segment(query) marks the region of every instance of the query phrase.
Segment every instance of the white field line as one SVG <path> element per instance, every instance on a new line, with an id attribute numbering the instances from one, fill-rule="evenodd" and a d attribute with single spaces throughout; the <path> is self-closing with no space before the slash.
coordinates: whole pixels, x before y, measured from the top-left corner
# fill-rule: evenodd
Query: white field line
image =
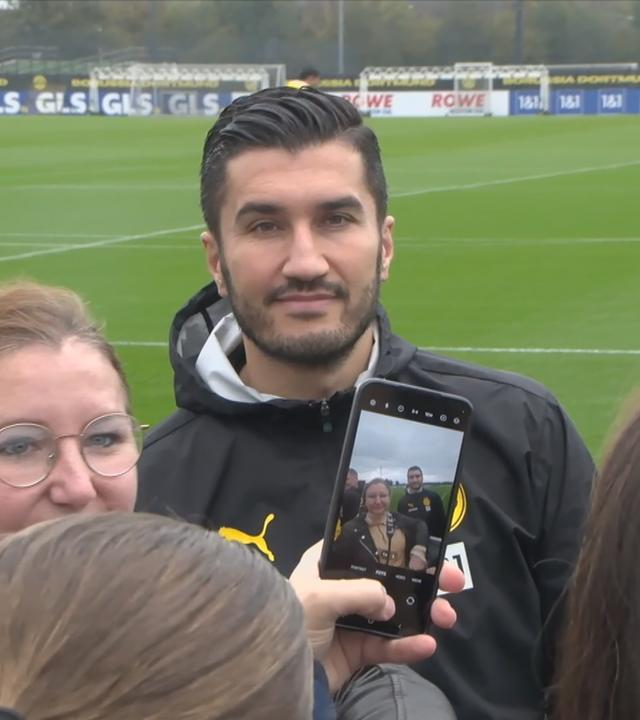
<path id="1" fill-rule="evenodd" d="M 0 247 L 36 248 L 61 247 L 73 247 L 74 243 L 42 243 L 30 241 L 16 241 L 10 242 L 0 241 Z"/>
<path id="2" fill-rule="evenodd" d="M 475 239 L 469 238 L 459 239 L 455 238 L 447 239 L 434 239 L 426 238 L 422 242 L 412 239 L 405 241 L 400 238 L 395 241 L 396 246 L 400 248 L 417 248 L 428 249 L 432 247 L 443 247 L 468 246 L 478 247 L 485 246 L 498 247 L 502 246 L 509 247 L 587 245 L 610 244 L 636 244 L 640 242 L 640 237 L 618 237 L 590 238 L 579 238 L 525 239 Z"/>
<path id="3" fill-rule="evenodd" d="M 421 350 L 443 352 L 480 353 L 502 353 L 507 354 L 511 353 L 526 354 L 560 354 L 640 356 L 640 349 L 579 348 L 524 348 L 449 346 L 433 346 L 431 347 L 420 347 Z M 166 348 L 168 343 L 164 341 L 151 341 L 119 340 L 110 343 L 117 347 L 159 347 Z"/>
<path id="4" fill-rule="evenodd" d="M 155 165 L 152 161 L 147 163 L 141 163 L 133 165 L 128 165 L 124 167 L 120 164 L 109 167 L 100 166 L 92 167 L 87 176 L 92 178 L 96 176 L 106 175 L 121 174 L 124 172 L 130 173 L 140 171 L 146 171 L 150 169 L 155 169 Z M 77 177 L 79 171 L 77 168 L 64 170 L 54 169 L 50 171 L 38 169 L 38 179 L 52 180 L 56 178 L 73 178 Z M 85 172 L 83 167 L 82 172 Z"/>
<path id="5" fill-rule="evenodd" d="M 145 191 L 178 191 L 185 190 L 192 191 L 196 190 L 198 186 L 194 183 L 184 184 L 106 184 L 71 184 L 60 183 L 56 184 L 32 184 L 10 185 L 5 187 L 4 190 L 49 191 L 75 191 L 116 192 Z"/>
<path id="6" fill-rule="evenodd" d="M 397 238 L 395 242 L 396 247 L 427 249 L 434 247 L 451 247 L 468 245 L 476 247 L 489 246 L 493 247 L 498 246 L 510 247 L 527 246 L 551 246 L 617 244 L 635 244 L 640 243 L 640 237 L 605 237 L 599 238 L 516 239 L 455 238 L 439 239 L 426 238 L 423 242 L 411 238 Z M 24 241 L 14 242 L 0 240 L 0 247 L 68 248 L 83 247 L 85 243 L 74 243 L 40 242 L 25 239 L 38 237 L 101 238 L 112 239 L 116 236 L 103 234 L 72 234 L 42 235 L 26 233 L 22 234 L 0 233 L 0 237 L 25 237 Z M 131 244 L 115 246 L 114 249 L 182 250 L 200 249 L 199 244 Z M 110 245 L 100 245 L 106 248 Z"/>
<path id="7" fill-rule="evenodd" d="M 103 233 L 52 233 L 46 232 L 42 233 L 34 232 L 0 232 L 0 237 L 5 238 L 65 238 L 69 239 L 74 238 L 79 238 L 84 240 L 98 238 L 109 238 L 114 237 L 113 233 L 109 234 Z"/>
<path id="8" fill-rule="evenodd" d="M 122 340 L 120 341 L 110 341 L 110 344 L 116 347 L 127 347 L 166 348 L 169 344 L 165 341 L 134 341 Z"/>
<path id="9" fill-rule="evenodd" d="M 200 250 L 201 246 L 197 243 L 191 244 L 132 244 L 109 246 L 101 246 L 95 249 L 134 250 L 142 249 L 145 250 Z M 27 241 L 25 242 L 6 242 L 0 241 L 0 247 L 39 248 L 67 248 L 72 249 L 77 247 L 81 244 L 75 243 L 40 243 Z"/>
<path id="10" fill-rule="evenodd" d="M 391 198 L 398 198 L 437 193 L 480 189 L 486 187 L 505 185 L 575 175 L 640 166 L 640 160 L 634 160 L 625 162 L 596 166 L 590 166 L 559 171 L 483 181 L 474 183 L 431 187 L 401 192 L 390 193 Z"/>
<path id="11" fill-rule="evenodd" d="M 199 242 L 194 242 L 190 244 L 134 244 L 120 245 L 113 247 L 107 247 L 104 249 L 123 250 L 182 250 L 201 251 L 202 247 Z"/>
<path id="12" fill-rule="evenodd" d="M 598 348 L 525 348 L 501 347 L 441 346 L 419 348 L 426 351 L 473 353 L 519 354 L 564 354 L 587 355 L 621 355 L 640 356 L 640 349 L 620 349 Z"/>
<path id="13" fill-rule="evenodd" d="M 14 255 L 4 256 L 0 256 L 0 263 L 42 256 L 66 253 L 66 252 L 104 247 L 137 240 L 168 235 L 176 233 L 196 230 L 203 228 L 202 224 L 167 229 L 138 234 L 119 236 L 97 241 L 44 249 L 35 250 Z"/>
<path id="14" fill-rule="evenodd" d="M 486 187 L 505 185 L 589 173 L 626 168 L 640 165 L 640 160 L 636 160 L 597 166 L 590 166 L 559 171 L 483 181 L 472 183 L 430 187 L 419 189 L 391 193 L 389 197 L 398 198 L 437 193 L 480 189 Z M 187 190 L 192 191 L 198 187 L 194 183 L 172 184 L 81 184 L 75 184 L 53 183 L 51 184 L 26 184 L 5 186 L 4 190 L 36 190 L 59 191 L 98 191 L 102 192 L 143 191 L 174 191 Z"/>

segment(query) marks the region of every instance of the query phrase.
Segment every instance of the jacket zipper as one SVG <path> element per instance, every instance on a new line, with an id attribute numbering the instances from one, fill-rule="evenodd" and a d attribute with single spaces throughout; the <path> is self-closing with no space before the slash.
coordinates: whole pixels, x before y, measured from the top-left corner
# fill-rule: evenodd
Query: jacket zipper
<path id="1" fill-rule="evenodd" d="M 330 433 L 333 429 L 333 425 L 331 421 L 330 414 L 330 407 L 328 401 L 325 399 L 323 399 L 320 404 L 320 412 L 322 423 L 322 429 L 324 433 Z"/>

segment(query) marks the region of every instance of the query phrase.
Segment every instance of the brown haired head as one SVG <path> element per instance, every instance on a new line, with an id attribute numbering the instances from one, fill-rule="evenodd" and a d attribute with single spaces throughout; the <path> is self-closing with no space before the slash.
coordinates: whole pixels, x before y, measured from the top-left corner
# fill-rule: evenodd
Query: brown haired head
<path id="1" fill-rule="evenodd" d="M 560 661 L 554 699 L 554 720 L 616 720 L 640 717 L 640 645 L 640 571 L 638 567 L 638 551 L 640 541 L 640 402 L 636 401 L 634 410 L 609 447 L 604 459 L 600 475 L 595 481 L 590 514 L 586 526 L 585 538 L 569 594 L 566 631 L 560 651 Z"/>
<path id="2" fill-rule="evenodd" d="M 353 105 L 343 98 L 307 86 L 296 89 L 289 87 L 269 88 L 236 99 L 223 110 L 207 135 L 204 146 L 201 167 L 201 206 L 206 223 L 213 236 L 221 243 L 220 218 L 227 182 L 226 170 L 228 162 L 239 154 L 252 149 L 279 148 L 295 153 L 305 148 L 336 140 L 359 153 L 362 159 L 367 187 L 374 199 L 378 221 L 382 223 L 387 213 L 388 193 L 377 137 L 371 129 L 363 123 L 361 114 Z"/>
<path id="3" fill-rule="evenodd" d="M 386 481 L 382 478 L 373 478 L 373 479 L 366 482 L 363 489 L 363 496 L 366 495 L 369 488 L 376 485 L 380 485 L 384 486 L 389 493 L 389 487 Z"/>
<path id="4" fill-rule="evenodd" d="M 88 720 L 205 720 L 232 718 L 310 720 L 312 699 L 311 652 L 305 635 L 302 609 L 288 583 L 261 556 L 201 528 L 159 516 L 113 512 L 100 516 L 76 516 L 37 525 L 0 540 L 0 707 L 12 707 L 29 719 Z"/>
<path id="5" fill-rule="evenodd" d="M 65 288 L 50 286 L 28 281 L 18 281 L 0 284 L 0 355 L 36 344 L 59 349 L 67 340 L 75 340 L 88 344 L 95 348 L 104 356 L 117 372 L 122 382 L 128 398 L 129 390 L 121 364 L 113 348 L 107 341 L 100 327 L 91 316 L 85 303 L 75 292 Z"/>

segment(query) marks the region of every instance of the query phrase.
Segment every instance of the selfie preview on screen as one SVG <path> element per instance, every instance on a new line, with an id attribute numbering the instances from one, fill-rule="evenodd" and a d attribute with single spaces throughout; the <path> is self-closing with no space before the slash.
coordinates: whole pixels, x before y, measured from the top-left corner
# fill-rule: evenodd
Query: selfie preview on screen
<path id="1" fill-rule="evenodd" d="M 420 575 L 433 575 L 439 558 L 463 436 L 463 432 L 451 427 L 425 423 L 423 418 L 411 419 L 411 408 L 403 409 L 400 416 L 365 410 L 361 412 L 348 469 L 346 469 L 338 522 L 330 555 L 330 566 L 355 574 L 381 578 L 393 577 L 420 584 Z"/>

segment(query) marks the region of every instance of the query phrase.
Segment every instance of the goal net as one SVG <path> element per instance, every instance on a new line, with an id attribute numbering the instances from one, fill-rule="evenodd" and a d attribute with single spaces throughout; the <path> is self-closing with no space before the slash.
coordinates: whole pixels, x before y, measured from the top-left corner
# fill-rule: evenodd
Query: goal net
<path id="1" fill-rule="evenodd" d="M 506 105 L 505 94 L 507 90 L 519 85 L 529 88 L 526 98 L 532 112 L 549 112 L 549 68 L 539 65 L 495 65 L 486 61 L 483 63 L 458 63 L 448 66 L 396 67 L 367 67 L 361 73 L 359 79 L 359 91 L 356 101 L 362 113 L 376 112 L 375 97 L 383 88 L 387 91 L 399 89 L 403 92 L 411 89 L 438 92 L 438 101 L 446 114 L 456 116 L 486 116 L 496 114 L 507 114 L 506 110 L 500 112 L 499 108 Z"/>
<path id="2" fill-rule="evenodd" d="M 450 111 L 450 115 L 483 116 L 492 115 L 493 67 L 493 63 L 456 63 L 453 67 L 453 105 Z"/>
<path id="3" fill-rule="evenodd" d="M 286 66 L 281 64 L 263 65 L 236 65 L 152 63 L 129 63 L 99 66 L 91 69 L 89 83 L 89 108 L 92 113 L 135 115 L 216 115 L 227 104 L 237 97 L 269 87 L 284 85 L 286 81 Z M 114 94 L 120 98 L 114 106 L 113 99 Z M 117 111 L 111 111 L 116 106 Z"/>
<path id="4" fill-rule="evenodd" d="M 496 79 L 502 87 L 510 87 L 515 83 L 537 88 L 537 93 L 529 94 L 528 99 L 532 110 L 541 113 L 549 113 L 550 97 L 549 69 L 545 66 L 537 65 L 495 65 L 491 63 L 457 63 L 453 66 L 454 88 L 454 101 L 451 110 L 451 115 L 484 116 L 493 115 L 493 101 Z"/>
<path id="5" fill-rule="evenodd" d="M 400 87 L 420 90 L 433 85 L 444 76 L 452 71 L 450 67 L 423 66 L 381 67 L 370 66 L 363 69 L 358 77 L 358 93 L 355 100 L 356 105 L 362 114 L 369 114 L 371 110 L 375 108 L 375 93 L 380 93 L 381 89 L 390 90 Z"/>

